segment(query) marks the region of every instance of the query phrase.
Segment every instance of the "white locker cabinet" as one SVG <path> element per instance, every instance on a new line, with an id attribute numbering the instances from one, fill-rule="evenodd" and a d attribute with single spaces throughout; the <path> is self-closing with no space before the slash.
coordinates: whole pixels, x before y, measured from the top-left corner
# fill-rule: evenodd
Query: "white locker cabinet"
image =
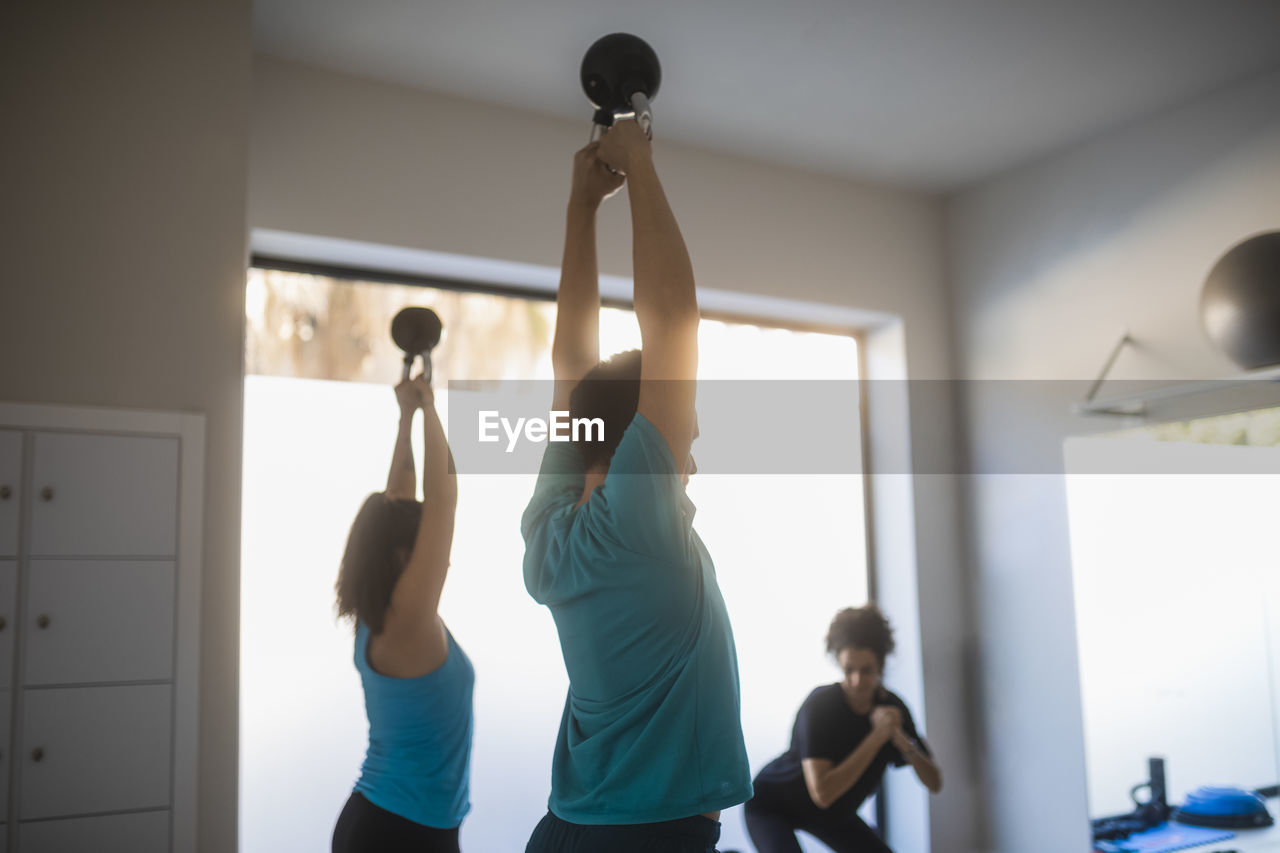
<path id="1" fill-rule="evenodd" d="M 174 629 L 175 564 L 170 561 L 57 561 L 32 559 L 28 570 L 24 631 L 24 683 L 28 686 L 106 682 L 167 680 L 172 677 Z"/>
<path id="2" fill-rule="evenodd" d="M 29 690 L 25 692 L 21 761 L 20 820 L 164 807 L 169 805 L 172 697 L 170 685 L 143 685 Z"/>
<path id="3" fill-rule="evenodd" d="M 164 853 L 169 850 L 170 825 L 168 812 L 143 812 L 139 813 L 83 818 L 43 821 L 22 824 L 19 833 L 21 853 Z"/>
<path id="4" fill-rule="evenodd" d="M 22 462 L 22 434 L 16 431 L 0 430 L 0 557 L 12 557 L 17 555 Z"/>
<path id="5" fill-rule="evenodd" d="M 14 653 L 14 637 L 19 627 L 16 623 L 16 596 L 17 564 L 13 560 L 0 560 L 0 690 L 9 690 L 12 686 L 12 669 Z M 0 729 L 1 734 L 7 729 Z"/>
<path id="6" fill-rule="evenodd" d="M 35 433 L 31 492 L 31 541 L 29 553 L 31 557 L 82 556 L 174 556 L 177 527 L 179 440 L 153 437 L 65 433 Z"/>
<path id="7" fill-rule="evenodd" d="M 8 818 L 8 805 L 10 764 L 10 745 L 8 739 L 0 740 L 0 825 L 5 823 Z M 10 729 L 10 722 L 12 694 L 9 690 L 0 690 L 0 733 L 8 733 Z M 4 837 L 5 833 L 1 830 L 0 837 Z M 0 826 L 0 830 L 5 828 Z"/>
<path id="8" fill-rule="evenodd" d="M 0 543 L 0 853 L 195 853 L 201 535 L 204 425 L 200 415 L 0 403 L 0 491 Z"/>

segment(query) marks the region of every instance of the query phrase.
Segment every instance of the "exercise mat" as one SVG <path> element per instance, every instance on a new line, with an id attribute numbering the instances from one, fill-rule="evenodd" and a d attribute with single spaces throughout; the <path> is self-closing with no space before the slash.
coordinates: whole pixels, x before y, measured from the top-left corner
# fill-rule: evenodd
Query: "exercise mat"
<path id="1" fill-rule="evenodd" d="M 1224 830 L 1190 826 L 1172 823 L 1165 823 L 1144 832 L 1134 834 L 1122 840 L 1095 842 L 1095 848 L 1102 853 L 1169 853 L 1233 838 L 1235 833 Z"/>

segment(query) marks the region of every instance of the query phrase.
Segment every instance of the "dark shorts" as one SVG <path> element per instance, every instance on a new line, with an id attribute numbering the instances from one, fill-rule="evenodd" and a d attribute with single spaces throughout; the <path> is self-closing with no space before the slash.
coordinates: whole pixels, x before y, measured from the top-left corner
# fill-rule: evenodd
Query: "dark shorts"
<path id="1" fill-rule="evenodd" d="M 720 834 L 720 823 L 701 816 L 650 824 L 603 825 L 584 825 L 569 823 L 549 812 L 535 828 L 524 853 L 714 853 Z"/>
<path id="2" fill-rule="evenodd" d="M 337 821 L 332 840 L 332 853 L 459 853 L 459 828 L 443 829 L 425 826 L 374 805 L 358 792 L 353 791 Z"/>

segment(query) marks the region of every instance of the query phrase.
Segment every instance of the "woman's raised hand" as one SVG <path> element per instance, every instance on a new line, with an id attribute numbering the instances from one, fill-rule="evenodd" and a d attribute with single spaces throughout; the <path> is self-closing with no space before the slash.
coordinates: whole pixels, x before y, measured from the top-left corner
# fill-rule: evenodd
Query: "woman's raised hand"
<path id="1" fill-rule="evenodd" d="M 434 405 L 434 393 L 424 374 L 420 374 L 411 380 L 403 380 L 395 386 L 395 393 L 401 416 L 406 417 L 410 416 L 419 409 Z"/>
<path id="2" fill-rule="evenodd" d="M 421 406 L 421 396 L 419 388 L 415 385 L 416 380 L 402 380 L 395 387 L 395 394 L 402 418 L 411 417 Z"/>
<path id="3" fill-rule="evenodd" d="M 417 395 L 419 407 L 424 409 L 434 405 L 434 391 L 424 374 L 420 374 L 410 381 Z"/>

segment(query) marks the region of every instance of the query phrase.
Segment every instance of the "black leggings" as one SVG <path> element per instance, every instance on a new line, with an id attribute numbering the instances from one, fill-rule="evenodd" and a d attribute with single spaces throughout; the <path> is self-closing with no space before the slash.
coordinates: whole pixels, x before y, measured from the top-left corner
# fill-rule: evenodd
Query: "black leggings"
<path id="1" fill-rule="evenodd" d="M 332 853 L 459 853 L 459 828 L 439 829 L 419 824 L 372 804 L 360 792 L 352 792 L 337 821 L 332 840 Z"/>
<path id="2" fill-rule="evenodd" d="M 745 804 L 744 813 L 747 830 L 759 853 L 802 853 L 795 835 L 795 830 L 802 830 L 812 835 L 836 853 L 892 853 L 891 849 L 857 815 L 853 809 L 817 809 L 802 786 L 798 791 L 792 786 L 763 783 L 756 781 L 754 798 Z"/>

